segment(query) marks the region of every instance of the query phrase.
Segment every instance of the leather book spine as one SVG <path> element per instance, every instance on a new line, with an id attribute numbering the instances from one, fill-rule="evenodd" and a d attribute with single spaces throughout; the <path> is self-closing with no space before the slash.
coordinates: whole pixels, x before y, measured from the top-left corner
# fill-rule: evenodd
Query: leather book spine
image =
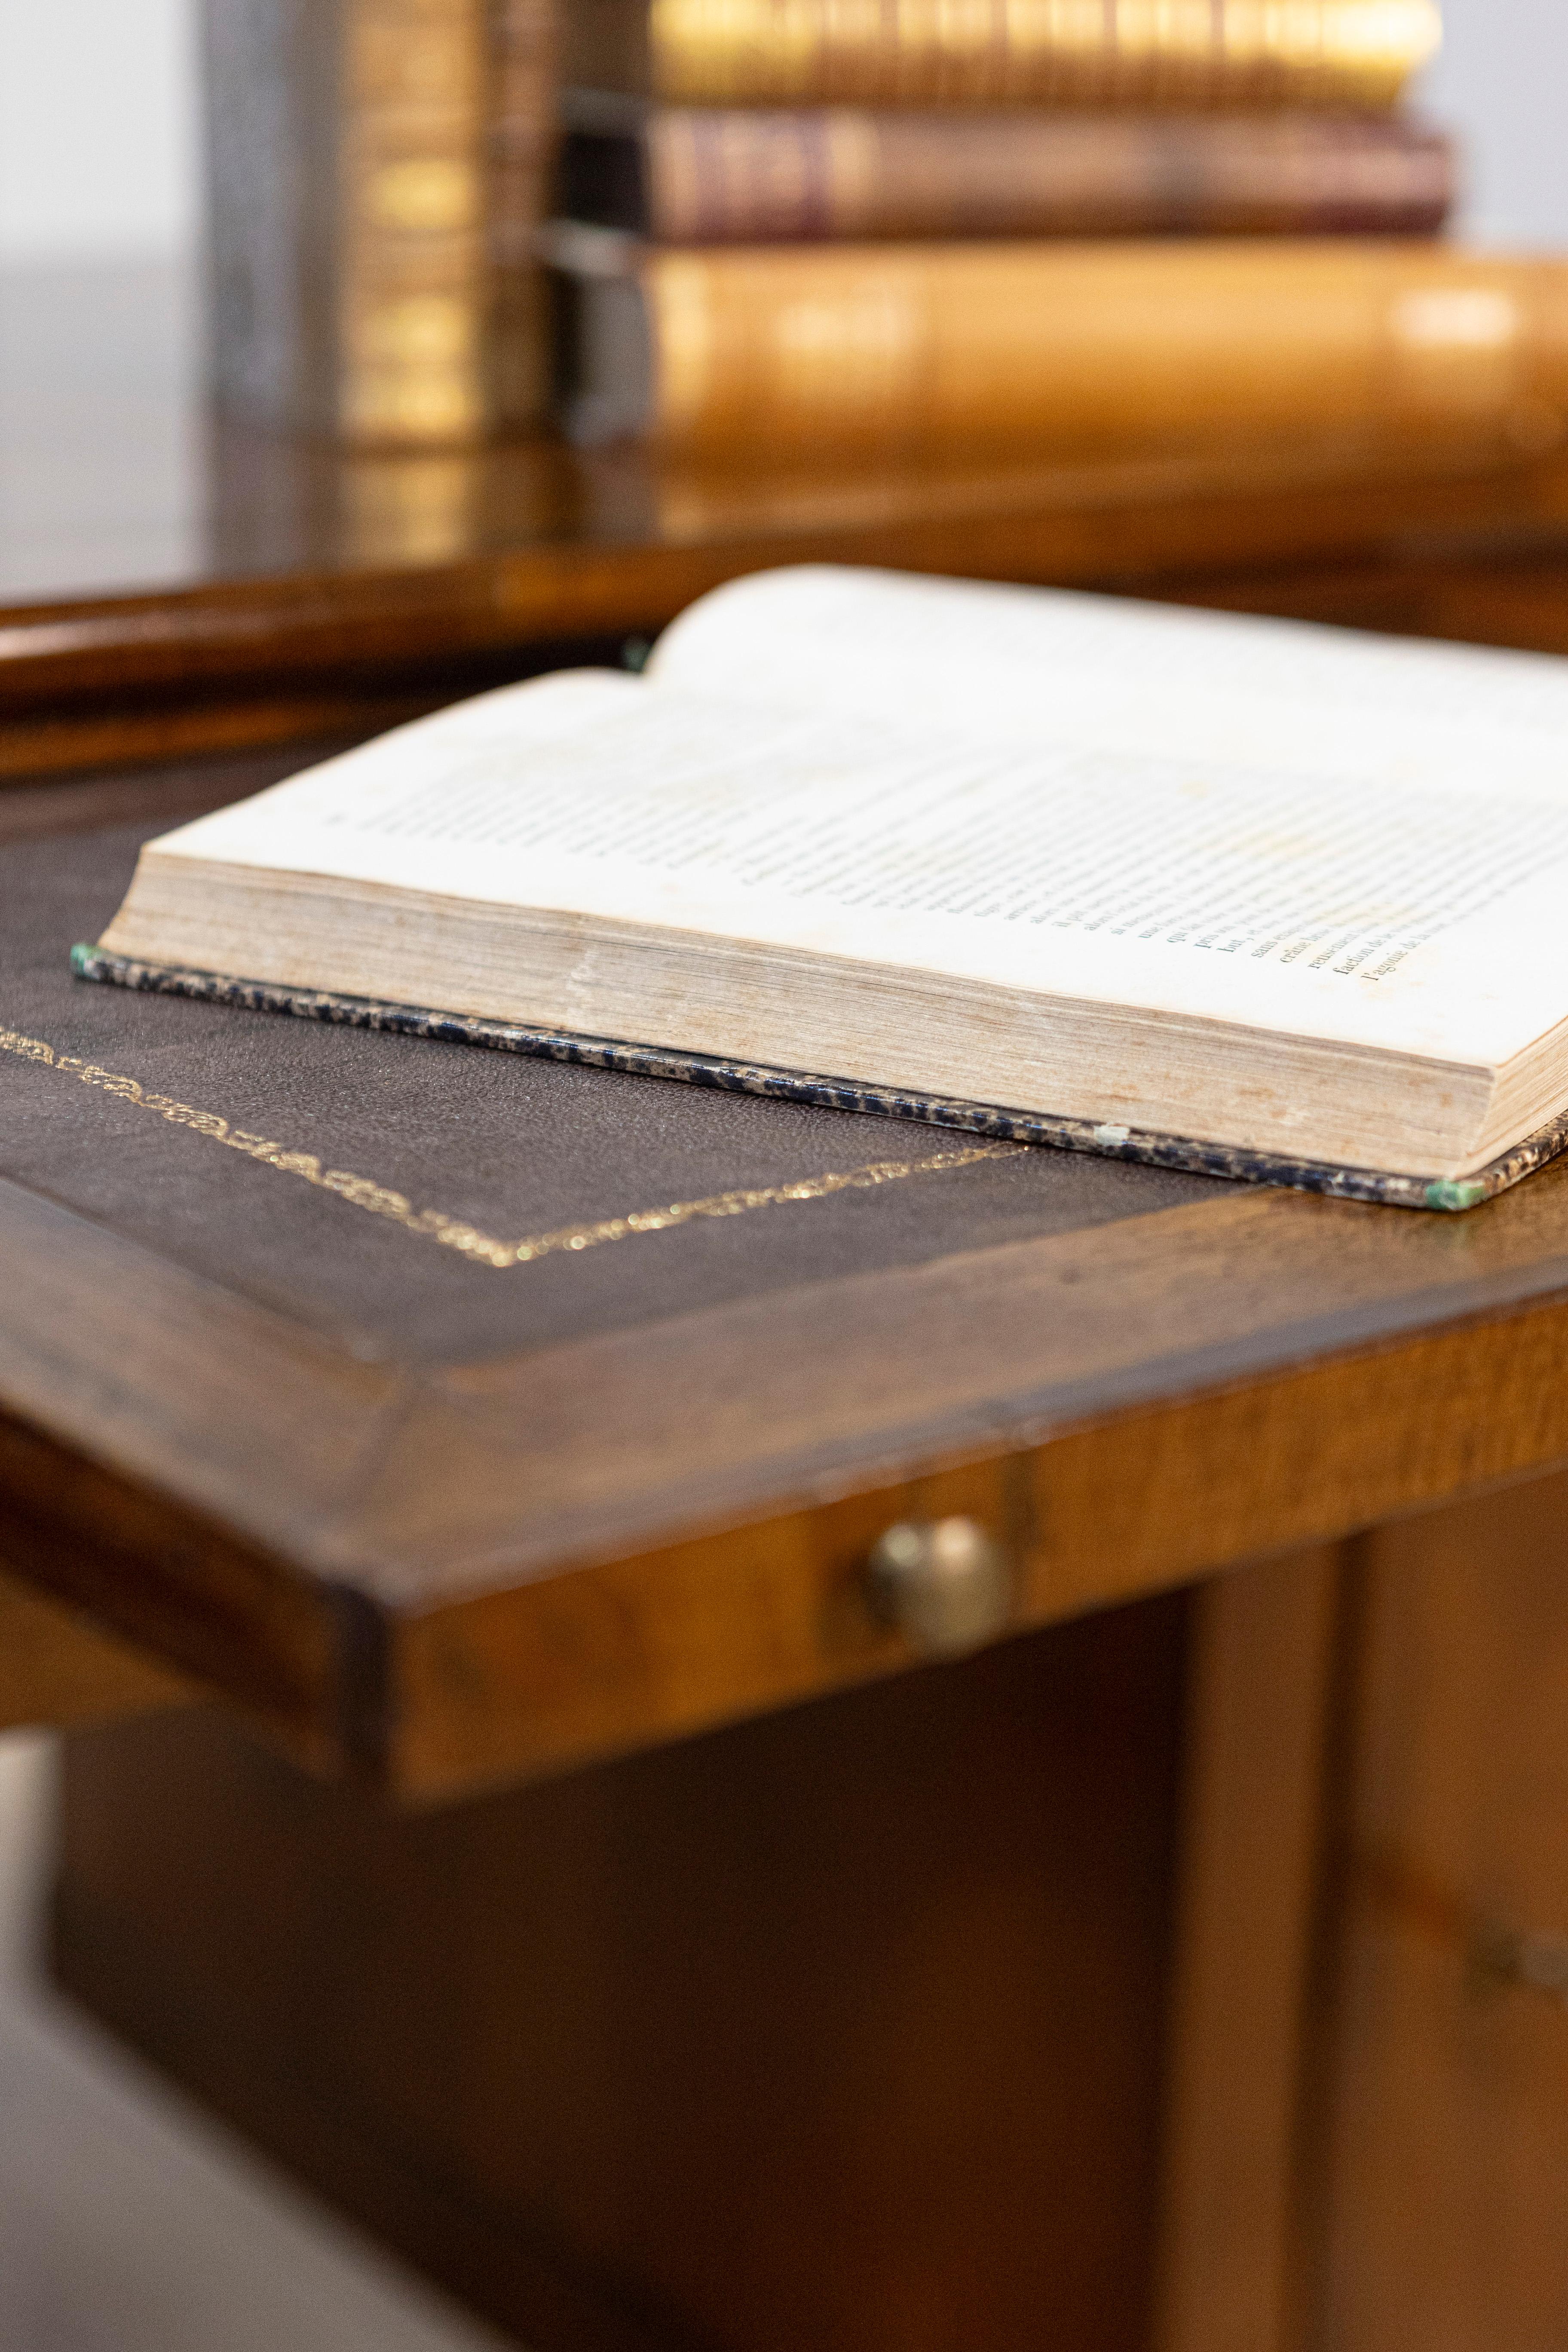
<path id="1" fill-rule="evenodd" d="M 1337 116 L 983 115 L 828 110 L 654 109 L 642 130 L 642 218 L 616 222 L 672 245 L 757 244 L 821 240 L 1168 234 L 1434 234 L 1453 201 L 1452 145 L 1441 132 L 1396 118 Z"/>
<path id="2" fill-rule="evenodd" d="M 552 341 L 546 279 L 536 251 L 539 230 L 549 215 L 557 150 L 558 26 L 556 0 L 489 0 L 488 181 L 487 226 L 490 272 L 487 389 L 489 424 L 503 431 L 538 425 L 547 415 L 551 392 Z"/>
<path id="3" fill-rule="evenodd" d="M 591 86 L 643 91 L 668 102 L 710 105 L 1047 106 L 1387 108 L 1441 39 L 1436 0 L 574 0 L 567 78 Z"/>
<path id="4" fill-rule="evenodd" d="M 1484 257 L 1414 241 L 1031 242 L 646 250 L 638 265 L 650 351 L 650 428 L 671 446 L 809 454 L 1005 446 L 1072 457 L 1256 443 L 1304 446 L 1428 436 L 1540 452 L 1562 441 L 1568 417 L 1568 263 Z"/>
<path id="5" fill-rule="evenodd" d="M 347 436 L 359 441 L 457 442 L 475 437 L 486 428 L 485 341 L 487 286 L 485 153 L 487 78 L 484 0 L 342 0 L 344 61 L 338 155 L 341 257 L 339 278 L 340 422 Z"/>
<path id="6" fill-rule="evenodd" d="M 222 404 L 265 425 L 325 433 L 359 445 L 462 445 L 539 415 L 544 401 L 547 338 L 541 276 L 528 246 L 544 209 L 553 116 L 552 0 L 206 0 L 216 384 Z"/>

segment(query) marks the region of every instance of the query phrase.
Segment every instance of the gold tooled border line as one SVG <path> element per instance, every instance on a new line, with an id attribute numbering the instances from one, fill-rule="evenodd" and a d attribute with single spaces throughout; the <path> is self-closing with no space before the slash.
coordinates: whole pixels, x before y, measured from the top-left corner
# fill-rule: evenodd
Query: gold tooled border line
<path id="1" fill-rule="evenodd" d="M 319 1156 L 235 1127 L 222 1115 L 202 1110 L 75 1055 L 60 1054 L 47 1042 L 0 1027 L 0 1050 L 75 1078 L 269 1167 L 334 1193 L 351 1204 L 458 1253 L 469 1262 L 500 1270 L 671 1229 L 699 1220 L 726 1218 L 776 1205 L 802 1203 L 1025 1153 L 1026 1145 L 990 1141 L 913 1160 L 880 1160 L 847 1171 L 833 1171 L 773 1186 L 742 1189 L 503 1241 L 439 1210 L 416 1208 L 403 1193 L 348 1171 L 323 1167 Z"/>

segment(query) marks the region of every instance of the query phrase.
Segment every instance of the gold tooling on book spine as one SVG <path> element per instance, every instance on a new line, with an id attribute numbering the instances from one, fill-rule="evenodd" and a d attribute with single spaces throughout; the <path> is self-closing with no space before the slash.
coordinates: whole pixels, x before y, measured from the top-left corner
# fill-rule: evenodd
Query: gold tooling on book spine
<path id="1" fill-rule="evenodd" d="M 264 1165 L 326 1190 L 365 1212 L 456 1251 L 468 1261 L 500 1270 L 661 1232 L 699 1221 L 725 1219 L 764 1208 L 803 1203 L 995 1160 L 1021 1156 L 1029 1147 L 1004 1142 L 981 1143 L 909 1161 L 886 1160 L 766 1187 L 746 1189 L 626 1213 L 621 1216 L 569 1225 L 505 1242 L 466 1222 L 433 1209 L 416 1209 L 403 1193 L 352 1171 L 323 1167 L 320 1155 L 295 1150 L 261 1134 L 235 1127 L 224 1115 L 205 1111 L 76 1055 L 60 1054 L 47 1042 L 0 1027 L 0 1051 L 69 1076 Z"/>
<path id="2" fill-rule="evenodd" d="M 480 0 L 352 0 L 344 18 L 343 109 L 340 137 L 342 426 L 355 438 L 418 442 L 466 439 L 481 428 L 484 410 L 483 302 L 485 278 L 483 166 L 484 22 Z"/>
<path id="3" fill-rule="evenodd" d="M 706 103 L 1022 104 L 1306 105 L 1377 109 L 1393 105 L 1407 78 L 1435 54 L 1442 35 L 1436 0 L 649 0 L 649 39 L 655 90 L 663 99 Z"/>

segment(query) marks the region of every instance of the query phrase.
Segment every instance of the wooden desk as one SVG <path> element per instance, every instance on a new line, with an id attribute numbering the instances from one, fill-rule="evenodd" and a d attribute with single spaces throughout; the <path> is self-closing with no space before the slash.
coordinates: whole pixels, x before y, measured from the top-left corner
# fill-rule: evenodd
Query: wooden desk
<path id="1" fill-rule="evenodd" d="M 1432 1220 L 1034 1152 L 963 1160 L 933 1132 L 74 986 L 63 951 L 112 907 L 136 833 L 286 772 L 316 737 L 656 623 L 710 579 L 799 552 L 1068 579 L 1549 645 L 1562 641 L 1563 471 L 1466 464 L 1370 487 L 1342 451 L 1053 469 L 1018 480 L 689 488 L 542 448 L 457 464 L 468 538 L 369 555 L 305 534 L 306 562 L 221 560 L 247 510 L 216 471 L 204 577 L 16 608 L 0 635 L 14 789 L 2 803 L 6 1138 L 0 1161 L 0 1600 L 40 1661 L 9 1710 L 79 1716 L 124 1700 L 166 1710 L 69 1740 L 55 1940 L 60 1980 L 194 2089 L 540 2352 L 594 2345 L 1011 2352 L 1554 2341 L 1562 2331 L 1559 2019 L 1506 1979 L 1503 1932 L 1568 1919 L 1557 1685 L 1567 1653 L 1555 1466 L 1568 1459 L 1568 1176 L 1556 1170 L 1465 1220 Z M 1017 1563 L 1016 1639 L 958 1666 L 927 1667 L 868 1604 L 864 1559 L 890 1520 L 961 1512 L 989 1525 Z M 393 1196 L 552 1246 L 504 1273 L 407 1231 Z M 277 450 L 257 456 L 339 531 L 370 477 Z M 264 1131 L 311 1160 L 289 1174 L 226 1147 Z M 1507 2220 L 1510 2166 L 1531 2183 L 1528 2225 Z M 626 1212 L 676 1206 L 660 1231 L 625 1231 Z M 115 1079 L 187 1108 L 173 1121 Z"/>
<path id="2" fill-rule="evenodd" d="M 625 638 L 653 633 L 705 588 L 770 563 L 825 560 L 1101 587 L 1553 650 L 1567 647 L 1568 454 L 1549 450 L 1530 461 L 1474 443 L 1420 449 L 1333 444 L 1160 451 L 1111 462 L 1087 446 L 1026 463 L 721 470 L 653 461 L 635 451 L 581 453 L 547 441 L 471 453 L 340 457 L 217 425 L 202 405 L 194 289 L 166 270 L 0 273 L 0 774 L 58 772 L 374 729 L 463 691 L 574 657 L 615 658 Z"/>

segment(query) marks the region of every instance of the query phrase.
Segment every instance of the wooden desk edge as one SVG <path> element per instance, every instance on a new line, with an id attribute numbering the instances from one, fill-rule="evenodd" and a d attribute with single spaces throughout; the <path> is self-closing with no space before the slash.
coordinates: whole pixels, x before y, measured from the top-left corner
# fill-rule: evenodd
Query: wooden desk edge
<path id="1" fill-rule="evenodd" d="M 1327 1539 L 1568 1460 L 1568 1299 L 1556 1297 L 1126 1411 L 929 1458 L 856 1491 L 767 1509 L 749 1519 L 419 1612 L 300 1575 L 280 1616 L 279 1562 L 200 1520 L 174 1497 L 101 1465 L 54 1495 L 48 1542 L 14 1546 L 5 1568 L 179 1674 L 195 1675 L 239 1704 L 304 1761 L 418 1801 L 559 1769 L 784 1706 L 921 1663 L 868 1610 L 860 1581 L 867 1549 L 890 1519 L 965 1512 L 999 1529 L 1021 1563 L 1016 1631 L 1134 1598 L 1262 1555 Z M 0 1496 L 15 1510 L 65 1450 L 12 1419 L 0 1433 Z"/>
<path id="2" fill-rule="evenodd" d="M 1257 567 L 1365 566 L 1371 604 L 1393 601 L 1393 626 L 1437 561 L 1561 549 L 1568 509 L 1568 465 L 1468 451 L 1308 450 L 1066 466 L 952 499 L 920 485 L 883 493 L 861 514 L 808 499 L 802 516 L 719 505 L 665 530 L 657 479 L 643 484 L 648 516 L 619 537 L 545 539 L 436 565 L 288 571 L 142 593 L 0 608 L 0 707 L 9 714 L 0 779 L 286 741 L 303 734 L 374 730 L 462 693 L 663 625 L 698 595 L 747 571 L 811 562 L 869 564 L 1047 583 L 1136 585 L 1152 594 L 1185 594 L 1184 579 L 1207 577 L 1201 602 L 1254 602 Z"/>
<path id="3" fill-rule="evenodd" d="M 15 1571 L 180 1671 L 211 1680 L 314 1762 L 423 1796 L 645 1743 L 906 1666 L 909 1654 L 868 1618 L 857 1594 L 859 1559 L 881 1524 L 909 1510 L 965 1507 L 1006 1523 L 1026 1563 L 1019 1625 L 1044 1622 L 1285 1546 L 1330 1537 L 1568 1458 L 1568 1429 L 1547 1395 L 1476 1408 L 1478 1384 L 1510 1381 L 1511 1334 L 1535 1334 L 1557 1370 L 1564 1339 L 1557 1307 L 1536 1301 L 1422 1336 L 1360 1348 L 1157 1407 L 1131 1408 L 984 1452 L 932 1445 L 913 1468 L 841 1499 L 780 1503 L 500 1592 L 405 1614 L 296 1567 L 297 1547 L 233 1531 L 176 1490 L 153 1449 L 141 1465 L 82 1467 L 23 1382 L 0 1496 L 36 1507 Z M 331 703 L 345 666 L 366 665 L 359 693 L 387 694 L 387 677 L 411 651 L 483 652 L 554 633 L 655 626 L 701 589 L 760 563 L 822 560 L 887 562 L 1065 581 L 1257 559 L 1290 563 L 1325 554 L 1423 573 L 1434 553 L 1561 540 L 1568 477 L 1553 461 L 1397 480 L 1191 481 L 1142 494 L 1085 475 L 1069 495 L 1013 512 L 905 517 L 826 529 L 715 531 L 689 544 L 543 544 L 435 569 L 279 577 L 0 614 L 0 702 L 63 730 L 47 766 L 99 757 L 203 741 L 298 731 L 301 704 L 277 679 L 315 676 Z M 81 1506 L 46 1540 L 37 1484 L 45 1463 Z M 114 699 L 141 697 L 145 744 Z M 103 1571 L 85 1564 L 119 1514 Z M 260 698 L 249 719 L 232 699 L 250 678 Z M 1268 602 L 1243 581 L 1226 601 Z"/>

